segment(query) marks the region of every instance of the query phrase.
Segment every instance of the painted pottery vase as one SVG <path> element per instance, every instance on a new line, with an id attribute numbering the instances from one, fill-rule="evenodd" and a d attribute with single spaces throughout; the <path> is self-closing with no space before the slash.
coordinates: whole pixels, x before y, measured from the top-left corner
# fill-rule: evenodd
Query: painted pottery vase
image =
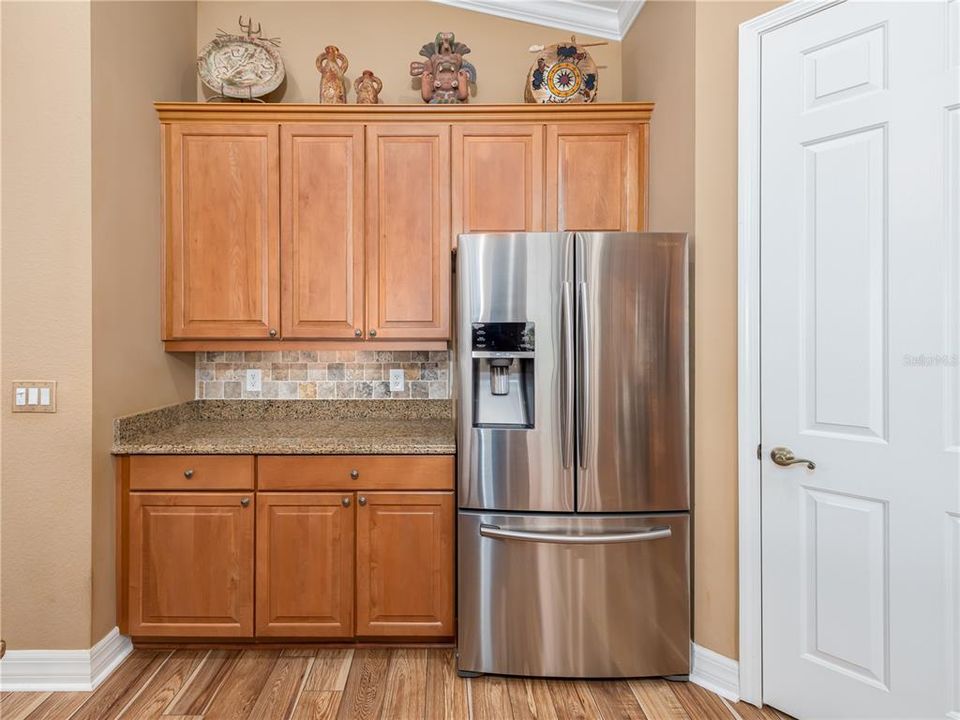
<path id="1" fill-rule="evenodd" d="M 371 70 L 364 70 L 360 77 L 356 78 L 354 82 L 354 88 L 356 95 L 356 104 L 379 104 L 379 93 L 382 89 L 382 82 L 379 78 L 375 76 Z"/>
<path id="2" fill-rule="evenodd" d="M 323 53 L 316 58 L 316 66 L 321 75 L 320 96 L 320 103 L 327 104 L 344 104 L 346 100 L 346 89 L 344 76 L 349 66 L 346 56 L 335 46 L 331 45 L 326 47 Z"/>
<path id="3" fill-rule="evenodd" d="M 584 47 L 571 41 L 547 46 L 540 52 L 527 77 L 524 96 L 526 102 L 548 104 L 585 103 L 595 102 L 597 98 L 598 82 L 598 69 L 593 59 Z"/>
<path id="4" fill-rule="evenodd" d="M 415 61 L 410 64 L 410 76 L 421 78 L 421 97 L 426 103 L 437 104 L 466 103 L 469 99 L 469 85 L 476 82 L 476 68 L 462 57 L 471 51 L 464 43 L 457 42 L 453 33 L 442 32 L 437 34 L 433 42 L 425 44 L 421 49 L 419 54 L 427 59 L 426 62 Z"/>

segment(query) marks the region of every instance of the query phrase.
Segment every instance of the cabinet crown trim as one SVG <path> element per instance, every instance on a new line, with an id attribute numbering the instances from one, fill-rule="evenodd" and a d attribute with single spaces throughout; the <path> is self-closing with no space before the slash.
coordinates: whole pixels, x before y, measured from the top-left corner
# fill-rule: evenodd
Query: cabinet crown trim
<path id="1" fill-rule="evenodd" d="M 264 104 L 215 104 L 199 102 L 155 102 L 155 108 L 162 122 L 212 122 L 237 121 L 316 122 L 320 121 L 343 122 L 392 122 L 396 121 L 441 122 L 465 121 L 478 122 L 530 122 L 599 121 L 648 122 L 654 109 L 654 102 L 639 102 L 550 105 L 520 103 L 514 104 L 410 105 L 359 105 L 355 104 L 331 105 L 288 103 Z"/>

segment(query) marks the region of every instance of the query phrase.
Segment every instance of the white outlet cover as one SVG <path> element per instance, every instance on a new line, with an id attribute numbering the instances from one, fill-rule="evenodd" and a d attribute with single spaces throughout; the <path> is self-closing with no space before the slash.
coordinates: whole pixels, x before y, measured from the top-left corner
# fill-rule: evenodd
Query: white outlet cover
<path id="1" fill-rule="evenodd" d="M 396 391 L 404 391 L 405 375 L 403 369 L 391 369 L 389 373 L 389 377 L 390 391 L 394 392 Z"/>
<path id="2" fill-rule="evenodd" d="M 252 392 L 259 392 L 262 388 L 262 371 L 259 369 L 246 369 L 246 390 Z"/>

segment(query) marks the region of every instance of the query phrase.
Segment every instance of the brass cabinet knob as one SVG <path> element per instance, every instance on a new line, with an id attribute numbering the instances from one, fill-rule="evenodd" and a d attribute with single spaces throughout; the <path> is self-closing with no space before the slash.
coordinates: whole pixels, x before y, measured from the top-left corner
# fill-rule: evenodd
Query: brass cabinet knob
<path id="1" fill-rule="evenodd" d="M 358 497 L 358 501 L 359 505 L 364 506 L 368 503 L 366 497 L 362 495 Z"/>
<path id="2" fill-rule="evenodd" d="M 277 330 L 273 328 L 272 327 L 269 331 L 270 338 L 271 337 L 276 337 L 277 335 Z"/>
<path id="3" fill-rule="evenodd" d="M 241 498 L 240 503 L 242 507 L 247 507 L 249 506 L 251 501 L 249 497 L 245 497 Z"/>
<path id="4" fill-rule="evenodd" d="M 361 337 L 362 335 L 362 330 L 358 328 L 356 330 L 355 328 L 354 335 L 356 337 Z"/>
<path id="5" fill-rule="evenodd" d="M 194 473 L 194 469 L 186 469 L 183 474 L 185 478 L 189 479 L 193 477 Z"/>
<path id="6" fill-rule="evenodd" d="M 376 337 L 377 333 L 378 332 L 374 329 L 370 329 L 369 332 L 370 337 Z"/>
<path id="7" fill-rule="evenodd" d="M 350 498 L 348 497 L 344 497 L 341 501 L 342 506 L 346 508 L 350 506 Z"/>
<path id="8" fill-rule="evenodd" d="M 359 471 L 355 469 L 354 469 L 350 471 L 350 477 L 355 480 L 359 478 Z"/>

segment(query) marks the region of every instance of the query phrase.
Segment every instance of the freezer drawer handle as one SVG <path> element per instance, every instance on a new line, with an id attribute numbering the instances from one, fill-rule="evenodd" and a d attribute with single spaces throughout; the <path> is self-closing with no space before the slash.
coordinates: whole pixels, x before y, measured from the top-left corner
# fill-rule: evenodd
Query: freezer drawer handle
<path id="1" fill-rule="evenodd" d="M 671 528 L 666 526 L 655 527 L 639 531 L 599 534 L 571 535 L 560 533 L 544 533 L 516 530 L 503 529 L 496 525 L 482 524 L 480 528 L 480 536 L 494 539 L 544 543 L 585 545 L 623 543 L 654 540 L 670 538 L 672 534 Z"/>

